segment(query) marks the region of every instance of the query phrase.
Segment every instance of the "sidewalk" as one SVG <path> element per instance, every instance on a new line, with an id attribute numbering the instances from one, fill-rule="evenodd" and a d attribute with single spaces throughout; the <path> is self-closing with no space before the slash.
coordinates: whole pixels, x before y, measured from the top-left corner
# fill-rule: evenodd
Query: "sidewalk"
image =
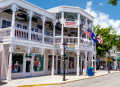
<path id="1" fill-rule="evenodd" d="M 30 87 L 30 85 L 34 85 L 38 86 L 37 85 L 41 86 L 44 85 L 57 85 L 61 84 L 75 81 L 80 80 L 91 78 L 91 77 L 85 76 L 81 76 L 77 77 L 76 74 L 67 74 L 66 77 L 66 81 L 62 81 L 63 79 L 63 75 L 58 75 L 50 76 L 52 75 L 44 76 L 35 77 L 25 78 L 15 79 L 8 82 L 5 80 L 0 83 L 0 87 L 14 87 L 19 86 L 23 87 L 23 85 L 29 85 L 29 86 L 26 87 Z M 95 72 L 95 76 L 92 76 L 94 77 L 106 75 L 108 74 L 108 71 L 106 71 L 100 70 L 99 72 L 99 70 Z M 109 73 L 115 73 L 119 72 L 120 74 L 120 71 L 112 71 Z"/>

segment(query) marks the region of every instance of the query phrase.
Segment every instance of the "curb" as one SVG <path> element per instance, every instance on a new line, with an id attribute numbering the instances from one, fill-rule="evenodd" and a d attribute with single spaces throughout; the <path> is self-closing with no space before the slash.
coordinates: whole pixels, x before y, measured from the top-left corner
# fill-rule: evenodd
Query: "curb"
<path id="1" fill-rule="evenodd" d="M 113 72 L 115 73 L 111 73 L 107 74 L 109 73 L 97 76 L 93 76 L 81 79 L 80 79 L 69 81 L 59 83 L 55 83 L 43 84 L 30 85 L 26 85 L 18 86 L 16 87 L 31 87 L 42 86 L 46 86 L 55 85 L 59 85 L 68 83 L 77 81 L 84 80 L 97 77 L 103 76 L 111 74 L 120 73 L 120 72 Z"/>

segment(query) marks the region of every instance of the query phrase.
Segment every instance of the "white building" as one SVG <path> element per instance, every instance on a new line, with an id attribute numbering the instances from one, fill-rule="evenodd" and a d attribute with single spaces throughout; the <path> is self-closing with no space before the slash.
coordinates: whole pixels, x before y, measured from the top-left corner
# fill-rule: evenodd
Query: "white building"
<path id="1" fill-rule="evenodd" d="M 47 10 L 41 9 L 41 8 L 23 0 L 0 0 L 0 69 L 0 73 L 1 79 L 5 79 L 9 80 L 12 78 L 16 78 L 30 76 L 36 76 L 52 74 L 51 75 L 62 73 L 63 73 L 63 42 L 67 42 L 67 46 L 66 51 L 68 55 L 68 57 L 66 60 L 66 73 L 74 72 L 78 73 L 77 74 L 78 77 L 81 71 L 82 73 L 83 66 L 91 66 L 96 68 L 96 64 L 97 63 L 92 60 L 96 60 L 96 48 L 94 42 L 88 37 L 84 34 L 85 29 L 90 28 L 93 32 L 93 21 L 94 17 L 93 17 L 79 7 L 63 6 L 58 7 Z"/>

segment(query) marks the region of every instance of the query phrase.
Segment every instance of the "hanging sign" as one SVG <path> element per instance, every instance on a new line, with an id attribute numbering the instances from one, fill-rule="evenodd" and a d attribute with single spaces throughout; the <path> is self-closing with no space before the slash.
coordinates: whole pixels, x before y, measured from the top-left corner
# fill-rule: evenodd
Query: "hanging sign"
<path id="1" fill-rule="evenodd" d="M 77 28 L 77 26 L 76 22 L 65 22 L 65 27 L 76 28 Z"/>
<path id="2" fill-rule="evenodd" d="M 75 45 L 67 45 L 66 49 L 75 49 Z"/>
<path id="3" fill-rule="evenodd" d="M 60 45 L 59 44 L 55 44 L 54 47 L 55 48 L 60 48 Z"/>

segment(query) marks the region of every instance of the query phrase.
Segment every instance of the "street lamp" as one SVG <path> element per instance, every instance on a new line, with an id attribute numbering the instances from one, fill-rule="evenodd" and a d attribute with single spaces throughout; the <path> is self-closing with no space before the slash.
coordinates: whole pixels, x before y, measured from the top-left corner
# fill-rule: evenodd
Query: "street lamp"
<path id="1" fill-rule="evenodd" d="M 111 63 L 110 60 L 108 61 L 108 73 L 110 73 L 110 67 L 111 67 Z M 109 55 L 109 57 L 110 57 L 110 51 L 108 51 L 108 55 Z M 109 58 L 110 59 L 110 58 Z"/>
<path id="2" fill-rule="evenodd" d="M 67 45 L 66 41 L 65 43 L 64 41 L 63 44 L 62 44 L 64 48 L 64 63 L 63 76 L 63 81 L 65 81 L 65 59 L 66 55 L 65 52 Z"/>

